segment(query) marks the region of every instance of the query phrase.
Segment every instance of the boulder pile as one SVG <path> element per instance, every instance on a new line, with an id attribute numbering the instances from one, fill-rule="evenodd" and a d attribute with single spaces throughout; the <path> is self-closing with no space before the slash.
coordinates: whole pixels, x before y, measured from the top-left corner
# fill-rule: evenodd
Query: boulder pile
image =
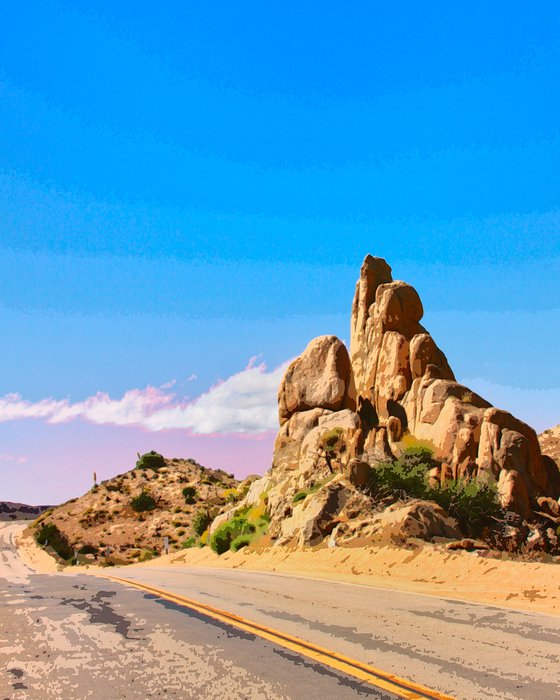
<path id="1" fill-rule="evenodd" d="M 509 413 L 499 409 L 456 380 L 445 355 L 422 324 L 423 305 L 414 287 L 392 278 L 392 271 L 385 260 L 368 255 L 363 262 L 352 305 L 350 348 L 334 336 L 322 336 L 312 340 L 302 354 L 289 365 L 278 391 L 279 427 L 270 471 L 250 488 L 267 494 L 271 539 L 278 544 L 314 545 L 328 537 L 328 542 L 373 541 L 384 531 L 408 531 L 427 539 L 436 536 L 461 536 L 437 504 L 391 505 L 392 510 L 382 516 L 372 511 L 372 500 L 363 489 L 370 467 L 399 457 L 407 440 L 429 445 L 437 464 L 428 475 L 432 485 L 462 480 L 495 485 L 504 514 L 510 513 L 501 526 L 505 537 L 520 537 L 519 532 L 535 540 L 546 524 L 556 532 L 560 523 L 560 473 L 555 460 L 542 454 L 535 430 Z M 549 519 L 541 527 L 513 526 L 512 522 L 532 522 L 542 516 Z"/>

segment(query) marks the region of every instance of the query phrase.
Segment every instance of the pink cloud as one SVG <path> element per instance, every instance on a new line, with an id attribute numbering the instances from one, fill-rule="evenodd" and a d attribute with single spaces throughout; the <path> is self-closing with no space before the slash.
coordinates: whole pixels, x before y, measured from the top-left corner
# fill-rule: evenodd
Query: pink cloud
<path id="1" fill-rule="evenodd" d="M 37 402 L 26 401 L 18 394 L 8 394 L 0 399 L 0 422 L 31 419 L 38 419 L 50 424 L 66 423 L 78 419 L 99 425 L 111 425 L 125 427 L 139 427 L 151 432 L 156 432 L 173 429 L 183 429 L 195 434 L 207 435 L 238 434 L 257 435 L 275 429 L 277 425 L 277 391 L 287 363 L 268 373 L 265 364 L 256 365 L 253 357 L 246 369 L 216 384 L 194 400 L 179 399 L 170 391 L 175 382 L 169 382 L 159 387 L 148 386 L 144 389 L 127 390 L 121 398 L 113 399 L 106 393 L 100 392 L 80 402 L 71 403 L 68 399 L 58 400 L 50 397 Z"/>

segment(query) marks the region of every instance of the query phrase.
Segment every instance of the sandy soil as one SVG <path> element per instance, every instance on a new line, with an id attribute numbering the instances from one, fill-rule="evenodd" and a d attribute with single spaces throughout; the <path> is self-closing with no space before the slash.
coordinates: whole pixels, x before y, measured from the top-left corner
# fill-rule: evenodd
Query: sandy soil
<path id="1" fill-rule="evenodd" d="M 54 573 L 62 569 L 57 563 L 54 558 L 47 553 L 36 543 L 31 530 L 29 527 L 25 527 L 15 539 L 16 544 L 21 558 L 25 564 L 38 573 Z"/>
<path id="2" fill-rule="evenodd" d="M 235 553 L 227 553 L 219 557 L 207 548 L 185 550 L 138 566 L 198 566 L 248 569 L 258 571 L 274 571 L 318 578 L 330 579 L 379 587 L 504 606 L 519 609 L 560 615 L 560 565 L 527 563 L 486 559 L 475 554 L 464 552 L 446 552 L 426 544 L 419 544 L 413 549 L 386 547 L 343 548 L 296 551 L 278 548 L 257 552 L 245 550 Z"/>
<path id="3" fill-rule="evenodd" d="M 246 550 L 217 556 L 207 547 L 203 549 L 193 548 L 158 558 L 132 567 L 187 566 L 217 568 L 242 568 L 255 571 L 272 571 L 309 577 L 335 580 L 397 590 L 502 606 L 518 609 L 560 615 L 560 565 L 527 563 L 486 559 L 474 553 L 460 552 L 446 552 L 427 544 L 419 544 L 412 549 L 389 547 L 378 547 L 295 550 L 272 548 L 258 552 Z M 27 529 L 19 539 L 18 546 L 24 561 L 38 572 L 50 573 L 58 570 L 56 562 L 37 545 Z M 72 572 L 88 570 L 92 574 L 98 567 L 72 567 Z"/>

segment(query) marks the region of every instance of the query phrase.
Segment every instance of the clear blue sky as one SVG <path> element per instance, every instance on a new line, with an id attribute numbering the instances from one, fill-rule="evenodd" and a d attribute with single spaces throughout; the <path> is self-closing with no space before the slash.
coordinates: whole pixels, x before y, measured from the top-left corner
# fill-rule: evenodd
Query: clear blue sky
<path id="1" fill-rule="evenodd" d="M 315 334 L 334 333 L 347 340 L 351 299 L 361 259 L 368 252 L 388 258 L 396 276 L 417 286 L 426 308 L 425 324 L 448 355 L 457 375 L 541 429 L 560 420 L 560 175 L 560 14 L 557 3 L 336 2 L 150 3 L 22 2 L 3 7 L 0 25 L 0 320 L 5 334 L 0 349 L 0 396 L 17 392 L 31 412 L 43 399 L 80 403 L 102 391 L 117 401 L 127 392 L 174 381 L 175 402 L 196 399 L 218 381 L 243 373 L 251 357 L 268 366 L 261 378 L 298 353 Z M 52 500 L 86 487 L 91 468 L 112 473 L 130 467 L 128 453 L 115 449 L 120 435 L 79 419 L 53 427 L 20 415 L 0 423 L 0 497 L 42 500 L 28 485 L 35 475 L 72 453 L 67 492 L 58 480 L 43 497 Z M 259 430 L 234 440 L 221 425 L 206 439 L 189 429 L 151 433 L 128 425 L 119 429 L 133 457 L 134 439 L 157 447 L 196 454 L 209 465 L 260 472 L 269 466 Z M 86 430 L 94 443 L 106 445 L 103 454 L 79 454 Z"/>

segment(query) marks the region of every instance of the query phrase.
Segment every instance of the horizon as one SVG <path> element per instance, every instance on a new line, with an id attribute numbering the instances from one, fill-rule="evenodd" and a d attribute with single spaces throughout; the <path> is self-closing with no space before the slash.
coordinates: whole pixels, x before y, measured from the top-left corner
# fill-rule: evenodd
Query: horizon
<path id="1" fill-rule="evenodd" d="M 25 503 L 59 503 L 88 490 L 95 470 L 100 480 L 133 468 L 137 453 L 154 449 L 168 457 L 183 457 L 242 476 L 268 470 L 276 429 L 276 391 L 284 368 L 315 336 L 333 334 L 348 342 L 352 295 L 365 254 L 386 258 L 395 276 L 415 286 L 425 307 L 423 323 L 446 355 L 459 381 L 541 431 L 560 422 L 560 310 L 559 99 L 554 87 L 560 65 L 559 14 L 551 1 L 529 9 L 520 3 L 464 8 L 407 3 L 399 8 L 272 5 L 185 7 L 176 2 L 155 10 L 145 2 L 102 8 L 61 1 L 50 7 L 26 1 L 6 11 L 0 34 L 0 316 L 7 338 L 0 348 L 0 499 Z"/>

